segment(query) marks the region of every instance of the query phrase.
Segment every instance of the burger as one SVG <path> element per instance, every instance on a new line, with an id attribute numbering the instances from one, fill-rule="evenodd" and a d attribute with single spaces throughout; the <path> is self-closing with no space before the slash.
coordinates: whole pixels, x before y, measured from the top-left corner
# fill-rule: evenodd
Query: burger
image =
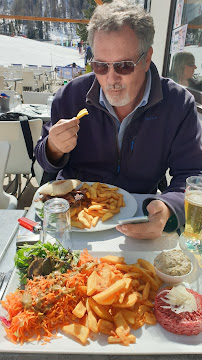
<path id="1" fill-rule="evenodd" d="M 57 180 L 47 184 L 47 185 L 43 186 L 39 193 L 41 195 L 40 198 L 36 199 L 36 201 L 42 201 L 43 203 L 46 201 L 56 197 L 58 198 L 62 198 L 66 199 L 69 203 L 71 208 L 78 207 L 80 207 L 82 202 L 82 204 L 87 206 L 90 204 L 90 200 L 88 199 L 86 195 L 87 189 L 83 188 L 81 189 L 77 189 L 77 188 L 81 183 L 81 181 L 76 179 L 70 179 L 66 180 Z"/>

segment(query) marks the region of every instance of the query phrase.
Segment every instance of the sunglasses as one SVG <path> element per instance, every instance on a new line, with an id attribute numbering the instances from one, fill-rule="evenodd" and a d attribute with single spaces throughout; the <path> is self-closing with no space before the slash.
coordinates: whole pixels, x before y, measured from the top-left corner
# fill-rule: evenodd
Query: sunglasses
<path id="1" fill-rule="evenodd" d="M 95 61 L 91 61 L 91 66 L 95 74 L 102 75 L 106 75 L 108 71 L 110 66 L 113 66 L 115 72 L 121 75 L 128 75 L 132 73 L 137 65 L 143 57 L 145 54 L 144 52 L 139 58 L 136 63 L 132 61 L 128 61 L 112 62 L 105 62 Z"/>

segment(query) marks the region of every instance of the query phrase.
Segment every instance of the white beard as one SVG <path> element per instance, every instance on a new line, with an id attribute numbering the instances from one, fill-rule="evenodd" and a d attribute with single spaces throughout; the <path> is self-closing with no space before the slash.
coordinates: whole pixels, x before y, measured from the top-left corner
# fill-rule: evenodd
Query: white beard
<path id="1" fill-rule="evenodd" d="M 127 105 L 130 101 L 130 98 L 128 93 L 124 91 L 119 93 L 119 92 L 112 94 L 111 95 L 110 90 L 117 90 L 126 89 L 126 86 L 124 85 L 114 84 L 116 85 L 109 85 L 105 88 L 105 92 L 104 92 L 107 99 L 112 106 L 118 107 Z"/>

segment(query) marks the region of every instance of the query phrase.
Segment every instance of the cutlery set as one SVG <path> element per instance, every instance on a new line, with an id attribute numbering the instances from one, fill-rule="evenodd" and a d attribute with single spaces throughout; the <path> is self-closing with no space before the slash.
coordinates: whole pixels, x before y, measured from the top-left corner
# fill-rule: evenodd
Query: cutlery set
<path id="1" fill-rule="evenodd" d="M 6 273 L 0 272 L 0 300 L 2 300 L 4 294 L 8 284 L 13 271 L 13 269 L 12 269 Z"/>

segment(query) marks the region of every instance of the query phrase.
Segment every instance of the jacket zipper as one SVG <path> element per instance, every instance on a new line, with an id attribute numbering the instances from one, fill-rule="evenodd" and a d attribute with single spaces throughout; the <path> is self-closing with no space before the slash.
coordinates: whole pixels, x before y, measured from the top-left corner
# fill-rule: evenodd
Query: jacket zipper
<path id="1" fill-rule="evenodd" d="M 120 158 L 118 158 L 117 172 L 117 177 L 119 175 L 120 169 Z"/>
<path id="2" fill-rule="evenodd" d="M 118 141 L 118 136 L 117 127 L 114 119 L 112 115 L 108 113 L 108 111 L 100 106 L 95 106 L 99 109 L 103 111 L 112 119 L 115 129 L 116 142 L 117 146 L 118 159 L 117 162 L 117 170 L 114 176 L 114 180 L 119 174 L 120 170 L 120 151 Z"/>
<path id="3" fill-rule="evenodd" d="M 135 140 L 136 140 L 136 136 L 132 139 L 131 146 L 131 152 L 133 155 L 133 151 Z"/>
<path id="4" fill-rule="evenodd" d="M 120 150 L 118 140 L 118 136 L 117 127 L 114 119 L 113 116 L 106 111 L 104 110 L 108 115 L 109 116 L 110 116 L 113 122 L 115 129 L 116 142 L 117 146 L 117 152 L 118 156 L 117 163 L 117 168 L 116 172 L 114 176 L 114 180 L 117 176 L 118 178 L 118 176 L 120 172 Z"/>

